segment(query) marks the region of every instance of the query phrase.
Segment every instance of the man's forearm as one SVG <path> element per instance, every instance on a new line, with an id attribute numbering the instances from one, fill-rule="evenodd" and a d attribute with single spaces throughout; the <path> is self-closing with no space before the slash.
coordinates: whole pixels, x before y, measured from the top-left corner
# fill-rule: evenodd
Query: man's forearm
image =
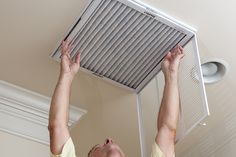
<path id="1" fill-rule="evenodd" d="M 68 121 L 69 103 L 70 91 L 72 80 L 64 75 L 61 75 L 58 81 L 52 98 L 50 110 L 49 117 L 49 126 L 67 126 Z"/>
<path id="2" fill-rule="evenodd" d="M 165 85 L 163 94 L 163 98 L 162 100 L 158 118 L 158 129 L 159 129 L 164 125 L 168 127 L 168 128 L 172 130 L 176 130 L 177 126 L 178 119 L 179 113 L 179 98 L 178 83 L 177 78 L 169 78 L 165 79 Z"/>

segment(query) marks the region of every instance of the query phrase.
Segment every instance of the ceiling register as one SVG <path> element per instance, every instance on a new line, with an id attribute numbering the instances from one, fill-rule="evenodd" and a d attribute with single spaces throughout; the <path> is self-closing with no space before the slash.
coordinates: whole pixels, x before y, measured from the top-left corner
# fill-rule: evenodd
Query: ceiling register
<path id="1" fill-rule="evenodd" d="M 138 92 L 142 90 L 149 81 L 155 77 L 160 70 L 160 64 L 167 51 L 168 51 L 178 44 L 184 45 L 195 35 L 190 30 L 173 22 L 151 9 L 141 5 L 137 2 L 124 0 L 93 0 L 89 4 L 73 26 L 67 34 L 65 38 L 73 42 L 75 46 L 71 52 L 71 56 L 74 57 L 78 51 L 81 53 L 81 66 L 83 70 L 101 77 L 114 83 Z M 53 59 L 60 60 L 60 51 L 59 46 L 52 55 Z"/>

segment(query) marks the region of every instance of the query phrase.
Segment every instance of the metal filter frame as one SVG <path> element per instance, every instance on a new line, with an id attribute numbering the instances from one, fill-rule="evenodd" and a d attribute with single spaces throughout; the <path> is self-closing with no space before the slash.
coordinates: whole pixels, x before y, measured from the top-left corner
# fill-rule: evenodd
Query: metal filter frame
<path id="1" fill-rule="evenodd" d="M 157 75 L 161 68 L 161 61 L 168 51 L 178 44 L 183 46 L 188 43 L 189 40 L 194 37 L 194 30 L 179 22 L 139 2 L 131 0 L 92 0 L 75 22 L 66 34 L 63 40 L 67 39 L 74 43 L 75 47 L 71 52 L 71 56 L 74 57 L 79 50 L 81 54 L 81 70 L 99 77 L 107 81 L 135 92 L 138 93 Z M 60 62 L 60 46 L 62 41 L 60 41 L 55 51 L 50 56 Z"/>

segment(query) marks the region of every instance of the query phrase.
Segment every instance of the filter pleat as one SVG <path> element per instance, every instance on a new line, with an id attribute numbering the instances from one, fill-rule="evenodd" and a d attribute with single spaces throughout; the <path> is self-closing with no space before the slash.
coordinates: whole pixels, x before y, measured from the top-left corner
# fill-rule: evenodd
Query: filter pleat
<path id="1" fill-rule="evenodd" d="M 81 52 L 85 52 L 83 50 L 85 49 L 88 44 L 90 44 L 91 40 L 93 39 L 97 32 L 99 32 L 110 18 L 113 18 L 111 17 L 112 13 L 111 12 L 116 10 L 120 8 L 118 6 L 116 9 L 116 3 L 112 3 L 112 4 L 107 6 L 106 9 L 103 10 L 98 18 L 95 19 L 93 24 L 90 28 L 89 26 L 88 29 L 82 38 L 82 39 L 79 44 L 81 45 L 79 49 Z M 83 53 L 83 55 L 81 55 L 81 60 L 85 59 L 86 57 L 89 53 Z M 83 62 L 80 63 L 83 65 Z M 91 44 L 93 44 L 92 42 Z"/>
<path id="2" fill-rule="evenodd" d="M 150 33 L 152 33 L 152 32 L 157 25 L 158 22 L 151 20 L 150 19 L 151 23 L 150 25 L 143 26 L 146 28 L 141 32 L 137 32 L 136 28 L 133 28 L 131 33 L 128 35 L 130 36 L 129 38 L 125 38 L 122 45 L 116 50 L 117 54 L 114 58 L 114 60 L 107 65 L 104 71 L 106 71 L 107 72 L 103 74 L 109 77 L 114 71 L 118 71 L 119 65 L 119 64 L 124 63 L 125 63 L 124 60 L 130 53 L 129 48 L 130 50 L 131 46 L 137 45 L 138 43 L 142 41 L 143 43 L 147 42 L 150 37 Z M 139 35 L 137 36 L 135 38 L 135 35 Z"/>
<path id="3" fill-rule="evenodd" d="M 146 53 L 142 53 L 140 57 L 132 63 L 132 68 L 128 69 L 125 73 L 126 74 L 121 75 L 121 78 L 119 78 L 119 82 L 120 81 L 123 83 L 127 83 L 131 76 L 132 77 L 138 69 L 139 68 L 147 61 L 147 58 L 153 56 L 154 54 L 150 53 L 158 47 L 160 47 L 163 42 L 165 42 L 166 37 L 172 33 L 171 28 L 165 26 L 163 31 L 161 28 L 160 34 L 155 38 L 155 42 L 146 50 L 149 50 L 144 52 Z"/>
<path id="4" fill-rule="evenodd" d="M 101 57 L 101 61 L 99 61 L 95 68 L 95 70 L 99 73 L 101 73 L 109 61 L 109 60 L 113 59 L 110 57 L 113 56 L 115 54 L 114 50 L 122 44 L 122 42 L 127 36 L 127 28 L 132 27 L 132 24 L 139 18 L 141 14 L 135 14 L 135 11 L 133 11 L 133 13 L 132 18 L 124 20 L 126 21 L 123 25 L 123 26 L 121 30 L 117 35 L 116 37 L 115 35 L 112 41 L 111 40 L 112 44 L 109 44 L 108 50 L 107 48 L 104 53 L 105 54 L 106 54 L 102 59 Z"/>
<path id="5" fill-rule="evenodd" d="M 136 32 L 135 30 L 137 26 L 141 23 L 144 18 L 145 17 L 140 14 L 136 16 L 140 17 L 138 18 L 134 21 L 130 27 L 127 27 L 126 31 L 125 31 L 123 36 L 119 41 L 118 39 L 119 43 L 115 48 L 113 52 L 109 57 L 106 63 L 107 64 L 103 64 L 102 71 L 102 72 L 106 77 L 106 75 L 108 71 L 111 67 L 111 66 L 115 66 L 116 61 L 120 59 L 121 55 L 125 55 L 126 52 L 122 51 L 122 49 L 127 47 L 128 45 L 133 43 L 133 39 L 134 35 Z"/>
<path id="6" fill-rule="evenodd" d="M 113 6 L 114 8 L 115 2 L 113 1 L 112 0 L 110 5 L 109 0 L 106 2 L 104 2 L 104 6 L 103 4 L 100 9 L 94 14 L 91 16 L 90 21 L 86 22 L 86 23 L 82 29 L 80 33 L 74 40 L 74 43 L 73 43 L 76 47 L 73 49 L 81 52 L 81 63 L 83 60 L 84 56 L 86 56 L 87 55 L 80 50 L 83 46 L 85 41 L 88 40 L 87 38 L 96 27 L 98 26 L 99 22 L 101 22 L 104 12 L 109 11 Z"/>
<path id="7" fill-rule="evenodd" d="M 169 37 L 167 44 L 160 49 L 160 47 L 158 50 L 160 53 L 156 55 L 151 59 L 148 59 L 148 60 L 144 66 L 143 65 L 142 71 L 140 68 L 139 72 L 141 73 L 139 75 L 140 77 L 138 81 L 134 76 L 133 79 L 128 83 L 132 83 L 129 85 L 132 86 L 136 83 L 137 86 L 147 75 L 148 73 L 149 75 L 150 71 L 152 71 L 154 67 L 158 65 L 164 56 L 166 51 L 171 49 L 173 45 L 175 45 L 179 42 L 181 38 L 181 33 L 180 35 L 177 31 L 174 37 L 173 35 L 170 39 Z M 146 68 L 146 66 L 149 66 L 149 69 Z M 155 63 L 159 63 L 157 64 L 155 66 Z M 177 35 L 179 36 L 176 36 Z"/>
<path id="8" fill-rule="evenodd" d="M 135 76 L 136 78 L 138 74 L 140 74 L 142 68 L 143 70 L 144 66 L 144 65 L 148 64 L 148 61 L 153 59 L 153 58 L 155 55 L 160 56 L 160 53 L 164 53 L 162 52 L 156 53 L 152 53 L 157 50 L 155 49 L 151 49 L 153 50 L 149 52 L 148 55 L 145 55 L 144 58 L 141 59 L 137 66 L 136 65 L 130 74 L 129 72 L 129 75 L 124 79 L 126 80 L 124 80 L 126 84 L 130 84 L 132 82 L 130 81 L 134 79 Z M 155 48 L 162 49 L 163 46 L 165 46 L 165 44 L 168 44 L 169 39 L 175 36 L 174 32 L 176 31 L 172 29 L 171 29 L 166 33 L 164 34 L 160 41 L 155 47 Z"/>
<path id="9" fill-rule="evenodd" d="M 152 47 L 155 46 L 162 35 L 163 34 L 165 34 L 165 32 L 164 30 L 166 26 L 160 23 L 156 27 L 154 32 L 152 32 L 153 34 L 150 39 L 150 42 L 144 42 L 141 37 L 140 42 L 141 40 L 141 42 L 134 46 L 130 53 L 134 54 L 133 56 L 127 57 L 125 61 L 125 65 L 121 66 L 120 69 L 117 69 L 117 75 L 115 79 L 116 80 L 120 82 L 131 72 L 133 68 L 137 66 L 137 65 L 144 56 L 147 55 L 147 54 Z M 123 68 L 125 67 L 130 67 L 128 68 Z"/>
<path id="10" fill-rule="evenodd" d="M 86 54 L 83 59 L 83 62 L 81 63 L 83 67 L 88 68 L 87 62 L 88 60 L 92 60 L 94 58 L 90 58 L 94 56 L 94 53 L 96 53 L 96 51 L 92 51 L 92 48 L 95 48 L 101 45 L 101 41 L 110 27 L 115 21 L 119 16 L 119 10 L 123 9 L 125 8 L 119 8 L 122 6 L 118 6 L 120 7 L 114 8 L 111 10 L 115 13 L 108 13 L 109 17 L 104 18 L 104 21 L 102 21 L 103 25 L 101 23 L 95 30 L 91 35 L 87 37 L 87 41 L 84 41 L 84 47 L 81 47 L 80 51 L 85 53 Z M 112 15 L 114 14 L 115 16 Z"/>
<path id="11" fill-rule="evenodd" d="M 90 68 L 94 71 L 97 71 L 94 68 L 98 66 L 97 64 L 101 61 L 105 54 L 106 50 L 110 48 L 110 47 L 107 46 L 112 46 L 115 42 L 115 37 L 121 34 L 119 33 L 125 25 L 125 21 L 126 23 L 134 14 L 134 13 L 130 8 L 126 8 L 126 9 L 123 14 L 123 15 L 119 17 L 120 18 L 116 20 L 116 22 L 109 31 L 111 33 L 107 33 L 107 34 L 105 38 L 101 43 L 102 44 L 93 51 L 97 52 L 94 54 L 94 59 L 92 59 L 87 63 Z"/>

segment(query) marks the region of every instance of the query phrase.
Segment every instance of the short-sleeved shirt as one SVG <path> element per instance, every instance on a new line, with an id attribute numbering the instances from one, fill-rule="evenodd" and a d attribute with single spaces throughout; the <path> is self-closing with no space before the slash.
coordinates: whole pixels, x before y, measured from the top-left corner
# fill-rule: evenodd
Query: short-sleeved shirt
<path id="1" fill-rule="evenodd" d="M 152 147 L 151 157 L 164 157 L 164 155 L 160 148 L 156 142 L 155 141 Z M 175 154 L 172 156 L 175 157 Z"/>
<path id="2" fill-rule="evenodd" d="M 69 138 L 63 147 L 62 152 L 60 155 L 53 155 L 51 152 L 51 157 L 76 157 L 75 152 L 75 150 L 73 142 L 71 138 Z M 152 147 L 152 150 L 151 157 L 164 157 L 164 156 L 158 145 L 157 145 L 155 141 Z"/>
<path id="3" fill-rule="evenodd" d="M 154 144 L 153 143 L 152 148 L 151 157 L 164 157 L 164 155 L 157 144 L 156 143 L 155 141 Z"/>
<path id="4" fill-rule="evenodd" d="M 75 150 L 73 142 L 71 138 L 70 137 L 64 145 L 62 151 L 60 155 L 54 155 L 51 153 L 50 157 L 76 157 L 75 152 Z"/>

